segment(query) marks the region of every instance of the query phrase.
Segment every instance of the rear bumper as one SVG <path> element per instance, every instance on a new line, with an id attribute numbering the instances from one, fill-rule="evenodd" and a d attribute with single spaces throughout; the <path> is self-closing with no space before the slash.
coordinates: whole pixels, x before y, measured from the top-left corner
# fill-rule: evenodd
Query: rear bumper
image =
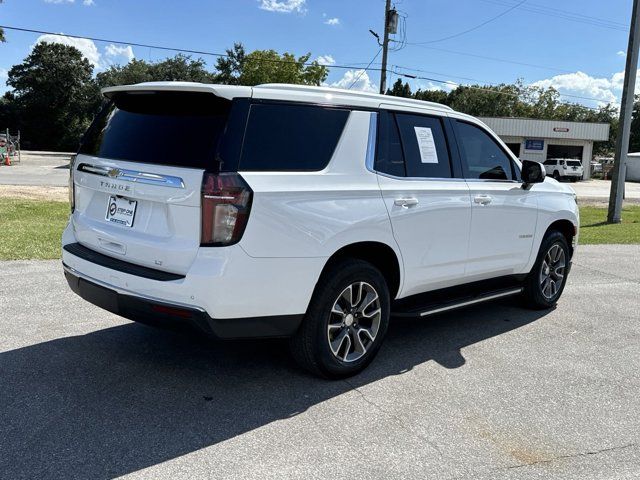
<path id="1" fill-rule="evenodd" d="M 105 255 L 96 251 L 85 252 L 73 246 L 78 241 L 71 221 L 63 234 L 62 260 L 65 265 L 90 281 L 116 291 L 125 292 L 137 297 L 155 299 L 168 304 L 191 306 L 204 312 L 211 318 L 229 320 L 252 318 L 271 318 L 303 315 L 306 311 L 315 286 L 327 259 L 319 257 L 305 258 L 252 258 L 238 245 L 223 247 L 199 248 L 195 258 L 188 270 L 180 275 L 168 273 L 132 264 L 129 255 Z"/>
<path id="2" fill-rule="evenodd" d="M 199 332 L 222 339 L 249 338 L 287 337 L 295 333 L 301 322 L 303 315 L 293 315 L 241 318 L 219 319 L 211 318 L 203 308 L 181 304 L 170 303 L 154 298 L 142 296 L 104 283 L 86 276 L 63 263 L 65 277 L 71 289 L 82 298 L 97 306 L 120 316 L 149 325 L 168 328 L 180 328 L 189 327 Z"/>

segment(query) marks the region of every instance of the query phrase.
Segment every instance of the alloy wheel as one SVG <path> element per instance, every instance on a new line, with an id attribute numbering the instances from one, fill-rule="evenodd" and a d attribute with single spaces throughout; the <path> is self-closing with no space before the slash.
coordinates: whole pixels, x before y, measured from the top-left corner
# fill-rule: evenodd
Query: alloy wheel
<path id="1" fill-rule="evenodd" d="M 564 250 L 559 243 L 551 245 L 544 258 L 541 268 L 539 280 L 542 295 L 549 300 L 553 299 L 557 295 L 562 285 L 564 279 L 566 266 L 566 258 Z"/>
<path id="2" fill-rule="evenodd" d="M 331 310 L 327 330 L 327 337 L 331 351 L 335 357 L 344 362 L 353 362 L 363 357 L 374 343 L 380 326 L 382 312 L 379 295 L 373 286 L 365 282 L 354 282 L 342 291 L 335 301 Z"/>

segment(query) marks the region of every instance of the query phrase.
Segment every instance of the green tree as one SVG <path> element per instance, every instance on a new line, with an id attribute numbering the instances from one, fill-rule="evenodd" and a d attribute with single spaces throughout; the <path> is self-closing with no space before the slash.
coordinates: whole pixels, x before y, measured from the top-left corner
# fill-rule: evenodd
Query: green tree
<path id="1" fill-rule="evenodd" d="M 60 150 L 72 150 L 76 148 L 80 137 L 87 127 L 96 108 L 99 97 L 97 87 L 93 79 L 93 67 L 77 48 L 56 43 L 38 43 L 23 63 L 13 66 L 8 73 L 7 85 L 14 87 L 10 100 L 16 115 L 17 127 L 21 129 L 24 143 L 32 148 Z"/>
<path id="2" fill-rule="evenodd" d="M 399 97 L 411 98 L 413 96 L 408 82 L 403 82 L 401 78 L 398 78 L 394 83 L 391 89 L 387 89 L 386 94 Z"/>
<path id="3" fill-rule="evenodd" d="M 446 105 L 448 105 L 449 99 L 448 93 L 442 90 L 422 90 L 420 89 L 415 92 L 414 97 L 415 99 L 439 103 Z"/>
<path id="4" fill-rule="evenodd" d="M 266 83 L 281 83 L 315 85 L 320 85 L 328 76 L 328 68 L 315 61 L 308 63 L 311 53 L 296 58 L 293 54 L 285 53 L 281 55 L 273 50 L 257 50 L 248 54 L 244 59 L 238 80 L 239 84 L 251 86 Z"/>
<path id="5" fill-rule="evenodd" d="M 215 82 L 218 83 L 232 85 L 239 85 L 246 58 L 246 55 L 244 47 L 241 43 L 234 43 L 233 49 L 226 49 L 226 57 L 218 57 L 216 64 L 216 70 L 217 72 Z"/>
<path id="6" fill-rule="evenodd" d="M 185 81 L 211 83 L 215 82 L 215 75 L 207 71 L 205 61 L 201 58 L 193 60 L 190 56 L 179 54 L 174 57 L 153 63 L 135 59 L 125 65 L 114 65 L 107 70 L 97 74 L 97 84 L 102 88 L 109 86 L 123 85 L 154 81 Z"/>

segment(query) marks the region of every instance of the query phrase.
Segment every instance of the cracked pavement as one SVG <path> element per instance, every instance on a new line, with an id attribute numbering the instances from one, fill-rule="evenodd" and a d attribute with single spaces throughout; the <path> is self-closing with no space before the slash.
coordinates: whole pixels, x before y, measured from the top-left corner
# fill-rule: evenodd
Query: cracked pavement
<path id="1" fill-rule="evenodd" d="M 218 343 L 134 324 L 90 305 L 68 291 L 59 261 L 0 262 L 0 478 L 230 478 L 487 479 L 634 479 L 640 477 L 640 305 L 640 246 L 580 246 L 564 295 L 555 311 L 534 312 L 520 309 L 514 299 L 469 308 L 420 321 L 394 320 L 377 360 L 363 373 L 346 381 L 328 382 L 304 374 L 292 363 L 282 340 Z"/>

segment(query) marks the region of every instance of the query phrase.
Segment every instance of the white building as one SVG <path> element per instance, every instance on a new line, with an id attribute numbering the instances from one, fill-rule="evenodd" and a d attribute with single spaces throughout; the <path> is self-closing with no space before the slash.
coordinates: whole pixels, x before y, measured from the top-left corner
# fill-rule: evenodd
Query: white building
<path id="1" fill-rule="evenodd" d="M 594 123 L 498 117 L 481 117 L 482 121 L 488 125 L 508 146 L 520 159 L 542 162 L 549 158 L 567 158 L 580 160 L 584 167 L 584 179 L 588 179 L 591 175 L 590 162 L 593 156 L 593 142 L 598 141 L 608 141 L 610 124 L 606 123 Z"/>
<path id="2" fill-rule="evenodd" d="M 640 151 L 635 153 L 629 153 L 627 157 L 626 166 L 626 181 L 631 181 L 640 182 Z"/>

